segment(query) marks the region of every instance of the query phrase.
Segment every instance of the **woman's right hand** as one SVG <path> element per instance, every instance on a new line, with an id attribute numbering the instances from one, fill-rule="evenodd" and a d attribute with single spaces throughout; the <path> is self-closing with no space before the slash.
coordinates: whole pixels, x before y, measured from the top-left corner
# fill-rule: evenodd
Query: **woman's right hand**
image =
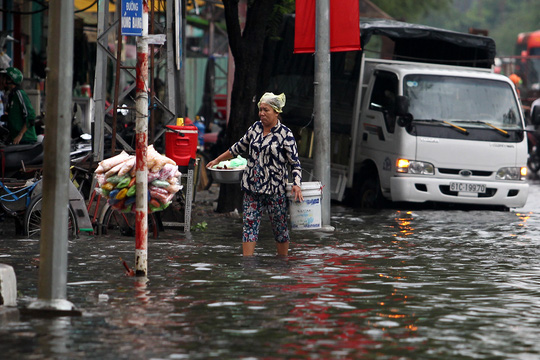
<path id="1" fill-rule="evenodd" d="M 304 200 L 303 193 L 302 195 L 301 187 L 297 185 L 293 185 L 292 188 L 292 192 L 291 192 L 294 197 L 294 201 L 297 202 L 303 202 Z"/>
<path id="2" fill-rule="evenodd" d="M 206 168 L 211 168 L 216 165 L 217 165 L 222 161 L 231 158 L 232 156 L 229 150 L 227 150 L 222 154 L 218 156 L 218 157 L 211 161 L 206 164 Z"/>
<path id="3" fill-rule="evenodd" d="M 206 168 L 211 168 L 219 163 L 217 160 L 218 159 L 215 159 L 211 161 L 206 164 Z"/>

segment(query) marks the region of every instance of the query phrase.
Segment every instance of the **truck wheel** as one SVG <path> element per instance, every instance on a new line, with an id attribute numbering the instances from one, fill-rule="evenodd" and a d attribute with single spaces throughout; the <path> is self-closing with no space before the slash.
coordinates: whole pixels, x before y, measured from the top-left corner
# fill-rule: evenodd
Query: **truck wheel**
<path id="1" fill-rule="evenodd" d="M 378 177 L 375 175 L 367 178 L 361 183 L 359 189 L 356 203 L 360 208 L 365 209 L 379 209 L 383 207 L 384 199 L 381 191 Z"/>
<path id="2" fill-rule="evenodd" d="M 534 153 L 532 154 L 530 154 L 528 160 L 528 166 L 530 170 L 534 173 L 537 173 L 540 169 L 540 157 Z"/>

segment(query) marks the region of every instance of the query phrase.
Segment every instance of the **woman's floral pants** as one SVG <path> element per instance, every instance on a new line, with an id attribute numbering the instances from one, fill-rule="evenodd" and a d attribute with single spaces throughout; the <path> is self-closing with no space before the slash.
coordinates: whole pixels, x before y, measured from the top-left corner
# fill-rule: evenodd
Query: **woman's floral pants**
<path id="1" fill-rule="evenodd" d="M 244 194 L 243 207 L 243 242 L 253 242 L 258 240 L 261 217 L 265 209 L 268 213 L 274 236 L 276 242 L 283 243 L 288 242 L 290 238 L 287 222 L 288 212 L 288 204 L 286 194 L 278 194 L 274 195 L 247 193 Z"/>

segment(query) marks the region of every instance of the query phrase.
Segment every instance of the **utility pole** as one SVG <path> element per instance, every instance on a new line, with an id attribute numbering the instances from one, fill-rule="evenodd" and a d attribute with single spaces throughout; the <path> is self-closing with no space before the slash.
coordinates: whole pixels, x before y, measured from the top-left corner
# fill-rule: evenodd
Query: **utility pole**
<path id="1" fill-rule="evenodd" d="M 103 160 L 104 154 L 104 122 L 105 114 L 106 90 L 107 55 L 102 49 L 108 49 L 108 32 L 105 31 L 109 21 L 109 6 L 108 2 L 102 1 L 98 1 L 98 19 L 97 30 L 98 32 L 96 66 L 94 82 L 94 90 L 93 94 L 94 106 L 94 115 L 93 150 L 93 161 L 99 161 Z"/>
<path id="2" fill-rule="evenodd" d="M 148 136 L 148 120 L 149 116 L 148 111 L 148 93 L 149 89 L 148 84 L 148 17 L 149 9 L 147 0 L 143 0 L 142 23 L 142 35 L 137 38 L 136 90 L 136 202 L 135 212 L 136 218 L 136 240 L 135 263 L 135 272 L 137 276 L 147 276 L 148 238 L 148 177 L 147 158 Z"/>
<path id="3" fill-rule="evenodd" d="M 184 87 L 184 75 L 183 71 L 184 65 L 184 53 L 183 48 L 184 44 L 183 37 L 183 16 L 181 0 L 166 1 L 166 33 L 167 39 L 166 43 L 167 53 L 167 76 L 166 80 L 167 88 L 167 106 L 174 115 L 175 119 L 178 117 L 184 117 L 185 108 Z"/>
<path id="4" fill-rule="evenodd" d="M 75 310 L 74 305 L 66 299 L 68 244 L 69 160 L 71 133 L 72 71 L 65 71 L 73 68 L 73 61 L 74 5 L 72 1 L 53 0 L 49 1 L 49 39 L 56 39 L 48 44 L 47 63 L 49 70 L 47 74 L 47 97 L 46 112 L 47 134 L 44 141 L 43 191 L 42 212 L 38 293 L 38 300 L 29 305 L 28 310 L 61 315 L 80 315 L 80 311 Z"/>
<path id="5" fill-rule="evenodd" d="M 314 143 L 315 147 L 314 156 L 314 174 L 315 178 L 320 180 L 323 185 L 321 203 L 322 217 L 321 217 L 323 229 L 331 230 L 330 222 L 331 216 L 331 168 L 330 147 L 331 125 L 330 98 L 330 59 L 329 0 L 316 0 L 316 22 L 314 92 Z"/>

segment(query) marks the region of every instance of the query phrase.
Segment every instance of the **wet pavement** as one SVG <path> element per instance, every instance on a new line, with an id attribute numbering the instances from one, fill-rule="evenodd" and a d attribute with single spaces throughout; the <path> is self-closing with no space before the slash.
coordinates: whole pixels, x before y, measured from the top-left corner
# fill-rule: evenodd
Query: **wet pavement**
<path id="1" fill-rule="evenodd" d="M 385 210 L 375 213 L 362 213 L 350 208 L 333 205 L 332 222 L 336 232 L 293 231 L 290 256 L 277 258 L 268 222 L 264 222 L 255 258 L 241 257 L 241 221 L 240 217 L 214 214 L 210 207 L 218 193 L 198 193 L 193 213 L 194 225 L 205 220 L 208 224 L 206 230 L 187 234 L 170 229 L 149 241 L 149 278 L 126 277 L 122 261 L 134 266 L 134 239 L 118 237 L 82 237 L 69 243 L 68 299 L 82 311 L 82 316 L 47 319 L 21 315 L 14 319 L 0 321 L 0 358 L 13 359 L 464 359 L 540 359 L 540 246 L 540 181 L 531 181 L 531 191 L 526 207 L 506 212 L 491 211 Z M 17 275 L 19 295 L 18 303 L 21 308 L 36 299 L 39 258 L 39 241 L 5 235 L 0 242 L 0 262 L 14 266 Z"/>

